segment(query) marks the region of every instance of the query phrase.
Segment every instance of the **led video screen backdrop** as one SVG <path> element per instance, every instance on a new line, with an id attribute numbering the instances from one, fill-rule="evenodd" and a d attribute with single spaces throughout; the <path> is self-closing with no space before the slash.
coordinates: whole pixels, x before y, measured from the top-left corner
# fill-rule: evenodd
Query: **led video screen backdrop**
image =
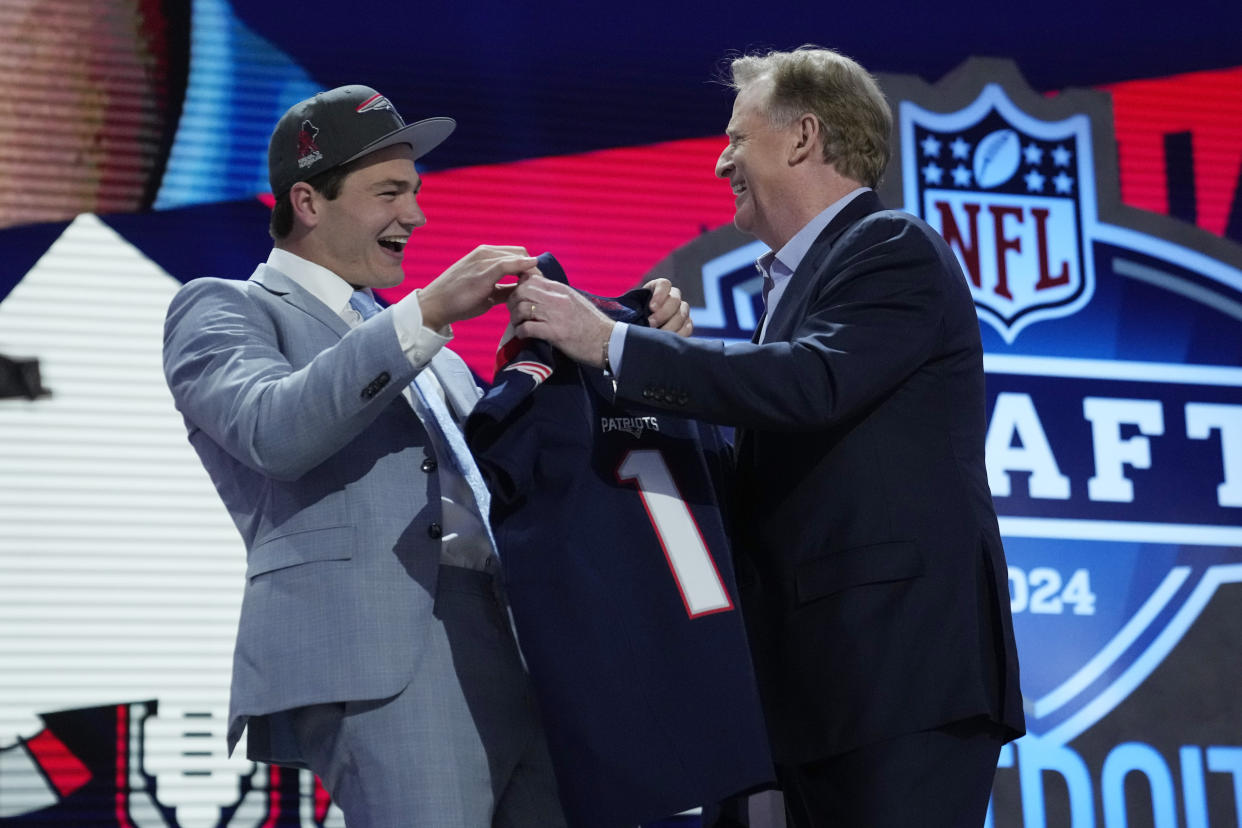
<path id="1" fill-rule="evenodd" d="M 394 302 L 483 241 L 554 252 L 578 288 L 615 295 L 654 275 L 671 277 L 691 302 L 698 335 L 746 339 L 757 318 L 759 282 L 751 263 L 765 248 L 731 228 L 732 193 L 712 176 L 730 101 L 705 64 L 692 80 L 669 76 L 667 98 L 650 97 L 662 60 L 631 56 L 590 94 L 570 94 L 572 70 L 544 52 L 523 68 L 486 53 L 435 74 L 365 62 L 345 77 L 326 69 L 326 24 L 309 21 L 304 44 L 272 22 L 283 7 L 209 0 L 0 1 L 0 355 L 38 359 L 50 397 L 0 399 L 0 826 L 342 826 L 342 819 L 310 774 L 270 769 L 224 753 L 228 679 L 246 552 L 190 447 L 163 381 L 160 359 L 164 310 L 181 283 L 202 275 L 246 278 L 269 251 L 266 136 L 285 107 L 321 88 L 360 79 L 384 91 L 408 120 L 439 113 L 459 118 L 459 134 L 425 160 L 422 205 L 430 219 L 406 248 L 407 283 L 384 294 Z M 880 195 L 932 223 L 959 255 L 976 300 L 988 370 L 988 474 L 1005 539 L 1030 734 L 1001 753 L 990 826 L 1234 826 L 1242 820 L 1242 365 L 1242 58 L 1210 69 L 1035 87 L 1016 47 L 1013 58 L 926 59 L 914 66 L 871 61 L 895 110 L 895 153 Z M 499 311 L 455 328 L 454 347 L 486 384 L 506 318 Z M 507 70 L 526 96 L 509 108 L 492 81 Z M 833 27 L 800 36 L 833 45 Z M 739 30 L 728 44 L 740 49 L 755 41 Z"/>

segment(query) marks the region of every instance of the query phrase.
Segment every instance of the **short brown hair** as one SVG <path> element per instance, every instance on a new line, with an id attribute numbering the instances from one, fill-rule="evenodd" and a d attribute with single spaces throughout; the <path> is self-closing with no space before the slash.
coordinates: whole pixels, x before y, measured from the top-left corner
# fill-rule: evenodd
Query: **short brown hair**
<path id="1" fill-rule="evenodd" d="M 765 54 L 746 55 L 732 60 L 730 67 L 732 89 L 738 90 L 765 76 L 772 77 L 773 87 L 768 105 L 768 117 L 774 127 L 786 127 L 806 112 L 818 118 L 823 135 L 823 159 L 834 166 L 840 174 L 874 188 L 878 186 L 890 156 L 891 110 L 876 80 L 858 63 L 830 49 L 807 45 L 790 52 L 771 51 Z"/>
<path id="2" fill-rule="evenodd" d="M 306 183 L 329 200 L 334 200 L 339 196 L 344 180 L 358 165 L 356 161 L 331 168 L 307 179 Z M 294 224 L 294 215 L 289 191 L 276 199 L 269 223 L 269 236 L 278 241 L 285 238 L 292 232 Z"/>

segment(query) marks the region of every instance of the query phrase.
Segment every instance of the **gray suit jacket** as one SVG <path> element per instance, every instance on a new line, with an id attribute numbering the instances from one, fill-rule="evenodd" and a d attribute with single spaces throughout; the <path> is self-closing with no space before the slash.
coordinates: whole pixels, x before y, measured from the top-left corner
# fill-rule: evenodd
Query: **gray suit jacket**
<path id="1" fill-rule="evenodd" d="M 352 329 L 335 313 L 279 271 L 261 264 L 249 281 L 202 278 L 186 284 L 171 303 L 165 326 L 164 363 L 166 378 L 193 445 L 245 541 L 248 563 L 231 687 L 229 745 L 231 752 L 249 718 L 314 703 L 389 697 L 404 689 L 416 668 L 431 619 L 440 553 L 440 496 L 435 457 L 425 429 L 401 393 L 417 374 L 399 345 L 388 310 Z M 455 414 L 462 419 L 481 394 L 463 360 L 443 348 L 431 363 Z"/>

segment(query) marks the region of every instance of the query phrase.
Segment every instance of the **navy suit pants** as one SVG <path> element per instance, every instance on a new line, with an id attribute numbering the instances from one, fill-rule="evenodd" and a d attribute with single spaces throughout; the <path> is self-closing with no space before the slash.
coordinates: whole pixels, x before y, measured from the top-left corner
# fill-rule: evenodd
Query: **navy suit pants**
<path id="1" fill-rule="evenodd" d="M 930 730 L 899 736 L 808 764 L 777 767 L 778 780 L 784 792 L 789 828 L 974 828 L 984 824 L 997 762 L 1003 742 L 1003 729 L 985 717 L 975 717 Z"/>

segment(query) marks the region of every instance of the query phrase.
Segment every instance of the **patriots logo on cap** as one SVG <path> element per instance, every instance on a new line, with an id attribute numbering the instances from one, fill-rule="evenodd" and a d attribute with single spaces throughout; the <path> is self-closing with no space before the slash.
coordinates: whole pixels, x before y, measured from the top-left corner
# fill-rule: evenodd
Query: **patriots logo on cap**
<path id="1" fill-rule="evenodd" d="M 356 111 L 360 113 L 386 109 L 396 114 L 396 110 L 385 96 L 377 94 L 368 99 L 357 106 Z"/>
<path id="2" fill-rule="evenodd" d="M 298 136 L 297 162 L 300 169 L 304 169 L 321 160 L 323 156 L 315 141 L 320 130 L 308 119 L 303 121 Z"/>

